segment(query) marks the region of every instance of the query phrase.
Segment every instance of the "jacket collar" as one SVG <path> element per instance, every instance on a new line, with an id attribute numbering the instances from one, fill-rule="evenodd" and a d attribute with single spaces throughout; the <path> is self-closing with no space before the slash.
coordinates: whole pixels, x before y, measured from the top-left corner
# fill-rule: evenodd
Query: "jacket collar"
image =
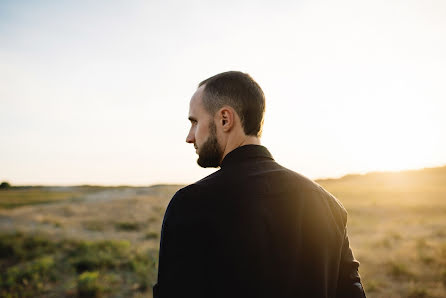
<path id="1" fill-rule="evenodd" d="M 271 154 L 266 147 L 259 145 L 244 145 L 233 150 L 226 155 L 223 160 L 221 164 L 221 168 L 240 163 L 248 159 L 259 158 L 263 158 L 267 159 L 274 160 Z"/>

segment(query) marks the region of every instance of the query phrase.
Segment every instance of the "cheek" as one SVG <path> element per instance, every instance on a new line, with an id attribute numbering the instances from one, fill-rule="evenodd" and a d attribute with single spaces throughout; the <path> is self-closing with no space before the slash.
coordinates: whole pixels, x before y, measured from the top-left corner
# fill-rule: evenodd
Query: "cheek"
<path id="1" fill-rule="evenodd" d="M 195 137 L 201 141 L 199 142 L 203 142 L 203 140 L 207 132 L 205 128 L 206 127 L 201 126 L 197 126 L 195 133 Z"/>

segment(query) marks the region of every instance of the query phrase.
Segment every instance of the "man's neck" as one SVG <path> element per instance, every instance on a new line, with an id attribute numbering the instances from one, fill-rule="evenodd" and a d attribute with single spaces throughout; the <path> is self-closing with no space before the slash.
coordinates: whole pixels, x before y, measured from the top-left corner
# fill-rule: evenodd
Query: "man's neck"
<path id="1" fill-rule="evenodd" d="M 223 159 L 219 162 L 221 163 L 225 156 L 230 152 L 239 147 L 247 145 L 261 145 L 261 142 L 259 137 L 253 136 L 248 136 L 244 135 L 243 137 L 233 141 L 234 142 L 228 142 L 224 150 L 222 158 Z"/>

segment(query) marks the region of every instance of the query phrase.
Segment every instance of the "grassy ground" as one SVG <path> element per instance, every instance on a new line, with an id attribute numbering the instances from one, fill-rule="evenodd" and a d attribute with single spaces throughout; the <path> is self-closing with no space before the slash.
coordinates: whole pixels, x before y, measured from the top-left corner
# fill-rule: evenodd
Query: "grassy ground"
<path id="1" fill-rule="evenodd" d="M 113 188 L 80 187 L 68 188 L 45 188 L 12 189 L 0 192 L 0 200 L 4 199 L 9 200 L 13 197 L 12 192 L 31 192 L 22 196 L 21 203 L 0 210 L 0 270 L 2 274 L 0 278 L 0 297 L 152 297 L 152 286 L 156 281 L 159 240 L 162 217 L 169 200 L 179 186 L 155 186 L 143 188 L 131 188 L 127 187 Z M 35 204 L 37 197 L 44 201 L 45 194 L 62 193 L 61 199 L 65 191 L 66 199 L 54 200 L 50 203 Z M 23 205 L 25 196 L 31 198 L 27 206 Z M 76 200 L 70 198 L 72 192 L 77 194 Z"/>
<path id="2" fill-rule="evenodd" d="M 13 188 L 6 190 L 0 190 L 0 208 L 4 209 L 7 208 L 13 208 L 27 205 L 42 204 L 55 202 L 73 199 L 80 198 L 83 193 L 81 188 L 62 188 L 61 187 L 59 191 L 55 191 L 50 188 L 38 187 L 34 187 L 30 188 Z"/>
<path id="3" fill-rule="evenodd" d="M 352 175 L 336 180 L 322 180 L 318 182 L 337 197 L 349 211 L 348 227 L 352 245 L 355 255 L 361 263 L 360 271 L 368 297 L 446 297 L 446 167 L 416 171 L 410 171 L 398 173 L 375 173 L 364 175 Z"/>
<path id="4" fill-rule="evenodd" d="M 94 297 L 111 295 L 115 297 L 128 297 L 139 293 L 142 294 L 149 290 L 156 279 L 156 271 L 157 251 L 140 252 L 132 248 L 128 241 L 117 241 L 107 240 L 94 242 L 75 240 L 60 240 L 54 241 L 45 236 L 18 233 L 4 234 L 0 237 L 0 268 L 3 273 L 0 279 L 0 297 L 35 297 L 39 296 L 68 297 Z"/>
<path id="5" fill-rule="evenodd" d="M 0 297 L 151 297 L 151 287 L 155 280 L 157 254 L 162 217 L 168 202 L 173 194 L 181 186 L 156 186 L 148 188 L 100 188 L 84 187 L 64 189 L 58 188 L 41 188 L 21 190 L 21 198 L 16 205 L 10 190 L 0 192 L 0 269 L 3 273 L 0 282 Z M 337 197 L 349 211 L 348 226 L 351 244 L 356 257 L 361 263 L 360 271 L 368 298 L 403 298 L 446 297 L 446 167 L 396 173 L 375 173 L 364 175 L 351 175 L 338 179 L 317 181 Z M 50 203 L 34 205 L 37 197 L 44 202 L 47 195 L 51 198 L 58 197 Z"/>

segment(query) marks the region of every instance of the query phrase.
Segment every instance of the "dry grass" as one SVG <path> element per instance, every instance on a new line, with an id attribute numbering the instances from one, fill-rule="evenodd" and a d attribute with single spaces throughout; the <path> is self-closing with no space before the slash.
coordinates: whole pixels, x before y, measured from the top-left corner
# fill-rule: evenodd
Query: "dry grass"
<path id="1" fill-rule="evenodd" d="M 77 188 L 58 188 L 57 190 L 52 188 L 38 187 L 24 187 L 22 188 L 13 188 L 2 190 L 0 190 L 0 209 L 14 208 L 27 205 L 33 205 L 40 204 L 51 203 L 70 200 L 74 200 L 81 197 L 86 191 L 86 190 L 79 187 Z"/>
<path id="2" fill-rule="evenodd" d="M 75 200 L 63 199 L 47 204 L 34 204 L 35 200 L 30 200 L 30 205 L 0 210 L 0 243 L 0 251 L 4 250 L 17 257 L 16 261 L 11 261 L 11 257 L 0 256 L 0 270 L 7 273 L 7 279 L 0 278 L 0 288 L 6 287 L 6 290 L 0 290 L 0 297 L 14 296 L 57 296 L 74 297 L 78 294 L 93 297 L 151 297 L 152 293 L 151 285 L 156 281 L 156 263 L 150 263 L 153 258 L 148 256 L 156 255 L 159 247 L 159 234 L 164 211 L 171 197 L 180 186 L 157 186 L 148 188 L 98 188 L 94 191 L 79 188 L 75 188 L 79 198 Z M 27 259 L 34 249 L 27 248 L 26 242 L 35 242 L 35 234 L 53 250 L 31 255 L 31 260 Z M 43 197 L 50 192 L 64 193 L 61 188 L 30 188 L 31 195 Z M 88 254 L 73 257 L 70 248 L 74 246 L 76 251 L 88 248 Z M 128 251 L 112 252 L 120 246 L 121 240 L 130 244 Z"/>
<path id="3" fill-rule="evenodd" d="M 368 298 L 446 297 L 446 167 L 439 168 L 397 173 L 375 173 L 364 175 L 351 175 L 337 180 L 323 180 L 317 181 L 337 197 L 349 212 L 348 228 L 352 247 L 356 257 L 361 262 L 360 271 Z M 0 232 L 22 231 L 26 234 L 33 234 L 43 232 L 54 240 L 71 239 L 87 241 L 127 240 L 135 253 L 158 249 L 162 217 L 165 209 L 172 195 L 181 186 L 155 186 L 148 188 L 99 188 L 71 189 L 65 194 L 59 189 L 58 199 L 56 203 L 24 206 L 17 208 L 0 210 Z M 117 290 L 123 278 L 120 272 L 108 273 L 89 271 L 91 273 L 76 277 L 78 285 L 94 291 L 101 291 L 101 285 L 109 283 Z M 40 196 L 41 201 L 45 201 L 44 196 L 52 192 L 47 189 L 28 189 L 32 194 L 22 194 L 21 204 L 26 201 L 26 197 Z M 151 297 L 150 284 L 145 291 L 127 289 L 126 296 L 142 297 Z M 140 276 L 144 276 L 145 265 L 136 263 L 135 272 L 142 272 Z M 77 199 L 72 200 L 73 192 L 76 193 Z M 101 292 L 106 297 L 111 293 Z M 35 204 L 34 200 L 30 198 L 30 203 Z M 6 196 L 0 195 L 0 200 Z"/>
<path id="4" fill-rule="evenodd" d="M 368 297 L 446 297 L 446 286 L 444 275 L 446 268 L 446 167 L 415 171 L 409 171 L 398 173 L 375 173 L 364 175 L 351 175 L 338 180 L 322 180 L 318 182 L 337 197 L 344 205 L 349 213 L 348 227 L 352 245 L 355 255 L 361 263 L 360 271 Z"/>

